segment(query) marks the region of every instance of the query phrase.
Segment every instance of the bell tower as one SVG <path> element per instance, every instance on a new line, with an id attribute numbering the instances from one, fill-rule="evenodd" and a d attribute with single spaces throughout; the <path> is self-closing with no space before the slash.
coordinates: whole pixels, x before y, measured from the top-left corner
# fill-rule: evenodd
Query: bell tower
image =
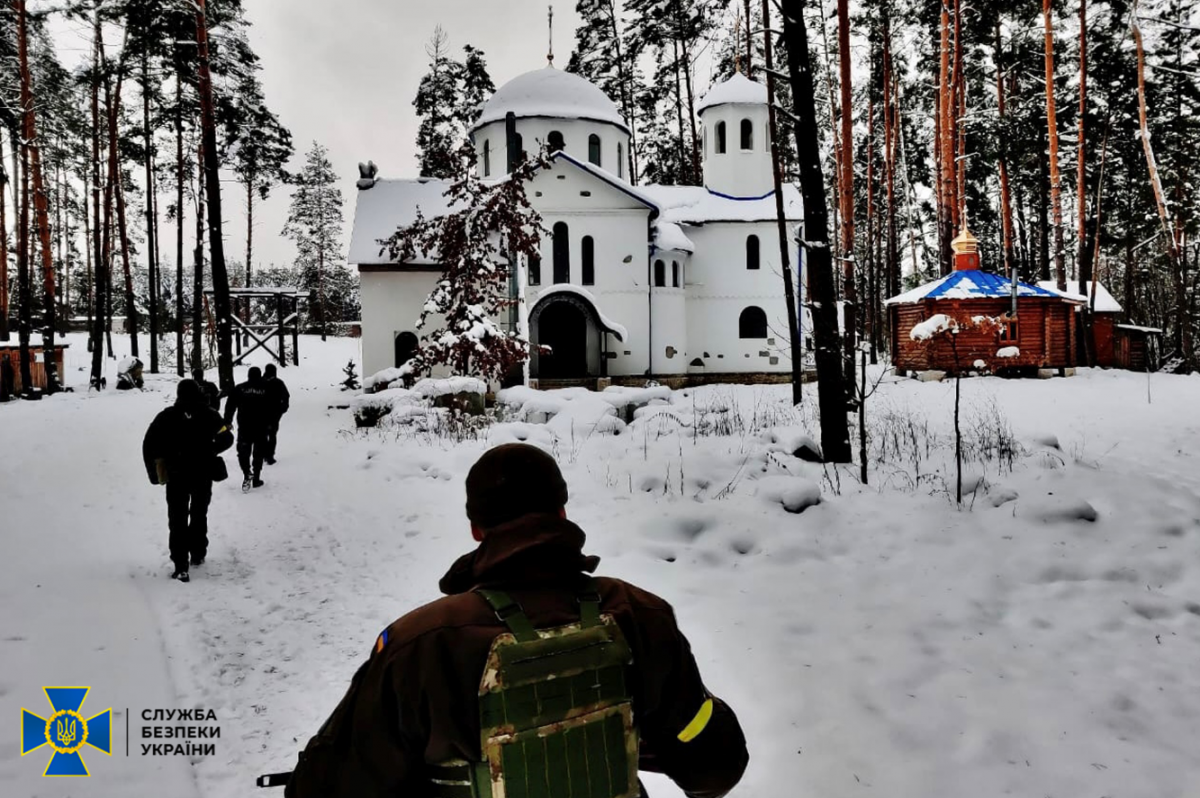
<path id="1" fill-rule="evenodd" d="M 767 89 L 738 72 L 730 78 L 712 87 L 698 106 L 703 138 L 703 172 L 705 188 L 714 193 L 736 199 L 757 199 L 770 195 L 774 187 L 769 136 L 769 113 Z"/>

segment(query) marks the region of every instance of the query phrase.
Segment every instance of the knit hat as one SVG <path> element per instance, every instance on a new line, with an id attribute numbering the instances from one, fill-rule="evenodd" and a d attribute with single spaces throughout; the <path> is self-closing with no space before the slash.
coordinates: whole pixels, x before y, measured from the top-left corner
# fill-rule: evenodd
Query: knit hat
<path id="1" fill-rule="evenodd" d="M 202 403 L 204 400 L 203 394 L 198 383 L 190 379 L 183 379 L 178 383 L 177 390 L 177 403 L 183 405 L 192 405 Z"/>
<path id="2" fill-rule="evenodd" d="M 568 496 L 567 487 L 560 470 L 553 457 L 540 449 L 528 444 L 513 443 L 499 446 L 486 452 L 472 467 L 466 479 L 466 513 L 473 524 L 484 529 L 489 529 L 532 513 L 556 513 L 567 504 Z"/>

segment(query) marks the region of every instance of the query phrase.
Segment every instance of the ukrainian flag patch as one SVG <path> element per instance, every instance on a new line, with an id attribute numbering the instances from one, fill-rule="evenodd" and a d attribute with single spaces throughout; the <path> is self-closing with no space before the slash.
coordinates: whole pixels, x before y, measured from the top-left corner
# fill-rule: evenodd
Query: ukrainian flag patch
<path id="1" fill-rule="evenodd" d="M 376 653 L 382 652 L 388 641 L 388 631 L 385 629 L 378 638 L 375 649 Z"/>

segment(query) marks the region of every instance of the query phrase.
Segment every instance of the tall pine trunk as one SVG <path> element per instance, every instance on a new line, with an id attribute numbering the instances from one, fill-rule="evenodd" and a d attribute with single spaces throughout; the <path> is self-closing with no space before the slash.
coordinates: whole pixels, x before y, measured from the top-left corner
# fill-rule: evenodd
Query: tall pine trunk
<path id="1" fill-rule="evenodd" d="M 92 358 L 90 382 L 92 388 L 99 390 L 103 388 L 103 346 L 104 340 L 107 273 L 103 250 L 101 224 L 100 121 L 99 102 L 99 87 L 103 62 L 102 28 L 98 10 L 94 13 L 93 30 L 94 39 L 93 72 L 91 83 L 91 166 L 92 170 L 91 185 L 93 222 L 91 231 L 94 268 L 92 281 L 94 314 L 92 329 Z"/>
<path id="2" fill-rule="evenodd" d="M 841 124 L 843 155 L 839 185 L 842 202 L 843 225 L 842 256 L 843 280 L 843 339 L 844 397 L 848 400 L 854 393 L 856 364 L 855 353 L 857 301 L 856 275 L 853 165 L 854 155 L 852 121 L 853 113 L 851 83 L 849 0 L 838 0 L 840 84 L 841 98 Z"/>
<path id="3" fill-rule="evenodd" d="M 1006 101 L 1004 85 L 1005 74 L 1002 65 L 1002 40 L 1000 19 L 997 15 L 995 26 L 995 47 L 996 81 L 1000 138 L 998 144 L 998 155 L 1001 197 L 1000 204 L 1002 226 L 1004 270 L 1010 280 L 1014 277 L 1013 227 L 1011 191 L 1008 171 L 1006 113 Z"/>
<path id="4" fill-rule="evenodd" d="M 1080 25 L 1079 48 L 1079 91 L 1077 163 L 1077 274 L 1080 285 L 1079 293 L 1086 296 L 1090 294 L 1089 284 L 1092 280 L 1090 250 L 1090 239 L 1087 230 L 1086 142 L 1087 55 L 1087 0 L 1079 0 Z M 1083 337 L 1086 366 L 1094 366 L 1094 348 L 1092 310 L 1089 303 L 1082 308 Z"/>
<path id="5" fill-rule="evenodd" d="M 36 228 L 41 258 L 44 297 L 43 340 L 43 359 L 47 393 L 56 393 L 59 387 L 55 350 L 56 306 L 56 279 L 49 218 L 48 195 L 42 167 L 40 143 L 38 139 L 32 82 L 28 58 L 26 6 L 25 0 L 13 0 L 17 16 L 18 55 L 20 70 L 24 145 L 29 154 Z M 32 386 L 26 382 L 26 389 Z"/>
<path id="6" fill-rule="evenodd" d="M 18 320 L 19 366 L 23 392 L 32 391 L 32 376 L 30 342 L 32 327 L 30 256 L 30 214 L 29 209 L 30 191 L 28 147 L 22 143 L 19 147 L 20 153 L 20 176 L 19 227 L 17 231 L 18 301 Z M 18 141 L 14 135 L 14 145 Z"/>
<path id="7" fill-rule="evenodd" d="M 1145 60 L 1143 40 L 1138 18 L 1138 0 L 1134 0 L 1131 13 L 1131 24 L 1136 48 L 1140 135 L 1147 163 L 1149 176 L 1161 225 L 1168 240 L 1168 255 L 1170 263 L 1175 300 L 1176 327 L 1174 336 L 1175 344 L 1188 367 L 1193 367 L 1192 340 L 1186 282 L 1184 278 L 1185 256 L 1182 250 L 1183 233 L 1169 214 L 1163 187 L 1159 176 L 1148 125 L 1145 83 Z"/>
<path id="8" fill-rule="evenodd" d="M 938 93 L 938 138 L 939 188 L 938 195 L 940 199 L 939 250 L 942 275 L 949 274 L 953 267 L 951 251 L 951 241 L 955 234 L 957 205 L 954 195 L 956 164 L 953 154 L 953 133 L 950 80 L 950 54 L 949 15 L 947 7 L 943 3 L 940 16 L 940 47 Z"/>
<path id="9" fill-rule="evenodd" d="M 804 206 L 804 237 L 812 298 L 818 379 L 822 453 L 827 462 L 848 463 L 852 460 L 847 420 L 841 354 L 838 349 L 837 314 L 829 241 L 828 212 L 820 152 L 820 134 L 818 128 L 808 39 L 803 16 L 804 0 L 782 0 L 784 31 L 796 117 L 795 132 Z"/>
<path id="10" fill-rule="evenodd" d="M 150 290 L 148 298 L 149 306 L 150 373 L 159 373 L 158 331 L 159 279 L 156 258 L 156 227 L 154 209 L 154 199 L 156 192 L 154 181 L 153 156 L 153 144 L 150 120 L 149 54 L 143 53 L 142 61 L 143 129 L 145 144 L 146 215 L 147 243 L 147 265 Z"/>
<path id="11" fill-rule="evenodd" d="M 1055 277 L 1058 289 L 1065 291 L 1067 287 L 1066 280 L 1062 204 L 1061 199 L 1061 179 L 1058 158 L 1058 137 L 1054 88 L 1054 38 L 1052 20 L 1052 0 L 1043 0 L 1043 8 L 1045 57 L 1047 128 L 1049 140 L 1050 202 L 1054 239 Z"/>
<path id="12" fill-rule="evenodd" d="M 779 156 L 779 126 L 773 99 L 768 108 L 768 132 L 771 148 L 774 188 L 784 293 L 789 329 L 789 348 L 792 366 L 792 403 L 798 405 L 802 401 L 803 353 L 795 292 L 795 284 L 790 259 L 790 241 L 783 197 L 781 167 Z M 769 98 L 775 98 L 775 81 L 769 0 L 763 0 L 764 52 L 767 89 Z"/>
<path id="13" fill-rule="evenodd" d="M 221 390 L 226 391 L 233 389 L 232 336 L 231 305 L 222 238 L 222 211 L 212 83 L 210 69 L 205 0 L 196 0 L 196 19 L 199 65 L 199 90 L 201 110 L 201 124 L 204 154 L 204 169 L 207 174 L 206 187 L 208 199 L 209 231 L 218 351 L 218 371 Z"/>
<path id="14" fill-rule="evenodd" d="M 198 185 L 196 192 L 196 218 L 193 277 L 191 362 L 190 369 L 204 369 L 202 342 L 204 322 L 204 249 L 203 245 L 206 207 L 205 193 L 206 175 L 204 169 L 198 169 L 197 174 Z M 199 161 L 203 160 L 203 143 L 198 151 Z"/>
<path id="15" fill-rule="evenodd" d="M 887 206 L 886 233 L 885 293 L 889 298 L 900 293 L 900 272 L 895 184 L 897 137 L 897 120 L 898 104 L 891 50 L 890 0 L 885 0 L 883 19 L 884 99 L 885 154 L 884 162 Z"/>
<path id="16" fill-rule="evenodd" d="M 138 334 L 138 319 L 129 249 L 125 199 L 119 155 L 119 129 L 121 101 L 124 74 L 124 59 L 122 55 L 115 91 L 111 93 L 106 86 L 106 100 L 108 116 L 109 150 L 109 179 L 114 202 L 125 286 L 126 326 L 130 336 L 131 356 L 139 357 Z"/>
<path id="17" fill-rule="evenodd" d="M 176 368 L 178 376 L 185 377 L 184 354 L 184 307 L 183 296 L 184 219 L 184 156 L 183 133 L 182 74 L 177 74 L 175 99 L 176 173 L 177 188 L 176 197 L 176 278 L 175 289 L 176 311 Z"/>
<path id="18" fill-rule="evenodd" d="M 8 269 L 8 252 L 7 233 L 2 231 L 7 231 L 6 208 L 7 203 L 5 193 L 7 186 L 8 176 L 2 163 L 0 163 L 0 342 L 8 342 L 10 338 L 9 322 L 10 292 Z"/>

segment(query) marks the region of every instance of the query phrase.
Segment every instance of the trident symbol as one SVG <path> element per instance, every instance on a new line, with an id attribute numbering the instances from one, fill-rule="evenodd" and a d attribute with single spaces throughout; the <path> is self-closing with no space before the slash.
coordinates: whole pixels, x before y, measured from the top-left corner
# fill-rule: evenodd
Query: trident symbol
<path id="1" fill-rule="evenodd" d="M 75 719 L 66 719 L 60 718 L 56 723 L 56 733 L 59 740 L 64 748 L 71 746 L 75 739 L 77 729 Z"/>

